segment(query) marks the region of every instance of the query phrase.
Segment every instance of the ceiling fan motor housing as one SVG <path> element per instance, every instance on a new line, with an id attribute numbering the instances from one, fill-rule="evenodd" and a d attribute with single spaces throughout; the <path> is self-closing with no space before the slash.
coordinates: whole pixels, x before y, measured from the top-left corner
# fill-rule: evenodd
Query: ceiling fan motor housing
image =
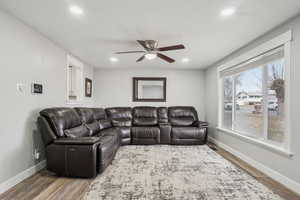
<path id="1" fill-rule="evenodd" d="M 148 49 L 152 51 L 156 49 L 158 46 L 158 41 L 152 40 L 145 40 L 145 43 Z"/>

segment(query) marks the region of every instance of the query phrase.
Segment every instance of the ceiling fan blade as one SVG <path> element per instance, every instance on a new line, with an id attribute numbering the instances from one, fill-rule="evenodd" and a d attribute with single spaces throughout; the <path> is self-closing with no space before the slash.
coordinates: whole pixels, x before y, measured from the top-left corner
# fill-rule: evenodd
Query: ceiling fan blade
<path id="1" fill-rule="evenodd" d="M 145 53 L 145 51 L 126 51 L 124 52 L 116 52 L 116 54 L 121 54 L 134 53 Z"/>
<path id="2" fill-rule="evenodd" d="M 145 57 L 145 55 L 143 55 L 143 56 L 139 58 L 136 62 L 138 62 L 142 61 Z"/>
<path id="3" fill-rule="evenodd" d="M 157 56 L 162 59 L 166 61 L 167 62 L 171 63 L 175 62 L 175 60 L 163 54 L 159 53 L 157 53 Z"/>
<path id="4" fill-rule="evenodd" d="M 142 46 L 144 46 L 142 47 L 146 50 L 148 50 L 148 48 L 145 41 L 141 40 L 137 40 L 138 43 Z"/>
<path id="5" fill-rule="evenodd" d="M 185 49 L 185 46 L 181 44 L 180 45 L 176 45 L 164 47 L 158 48 L 158 51 L 167 51 L 174 50 Z"/>

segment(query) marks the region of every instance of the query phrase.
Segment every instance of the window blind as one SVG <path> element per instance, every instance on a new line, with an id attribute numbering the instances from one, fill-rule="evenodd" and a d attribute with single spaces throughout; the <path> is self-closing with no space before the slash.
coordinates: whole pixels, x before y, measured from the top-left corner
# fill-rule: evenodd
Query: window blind
<path id="1" fill-rule="evenodd" d="M 241 63 L 222 70 L 221 72 L 220 70 L 220 76 L 222 77 L 229 76 L 240 73 L 247 70 L 258 67 L 264 65 L 265 65 L 275 60 L 278 60 L 284 58 L 284 48 L 285 47 L 281 46 L 277 48 L 267 52 L 263 54 L 250 59 L 245 61 Z"/>

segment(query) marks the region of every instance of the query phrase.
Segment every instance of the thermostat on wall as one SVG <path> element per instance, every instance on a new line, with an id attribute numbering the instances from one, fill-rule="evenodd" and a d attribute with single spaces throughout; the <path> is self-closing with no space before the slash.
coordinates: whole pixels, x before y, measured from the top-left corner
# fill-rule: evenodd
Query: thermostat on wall
<path id="1" fill-rule="evenodd" d="M 43 92 L 43 85 L 41 84 L 36 83 L 32 83 L 32 93 L 35 94 L 42 94 Z"/>

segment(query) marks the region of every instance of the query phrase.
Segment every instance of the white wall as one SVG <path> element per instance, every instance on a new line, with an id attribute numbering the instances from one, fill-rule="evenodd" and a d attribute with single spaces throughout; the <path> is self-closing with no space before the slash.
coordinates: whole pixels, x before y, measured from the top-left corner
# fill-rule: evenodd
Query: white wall
<path id="1" fill-rule="evenodd" d="M 285 179 L 291 185 L 300 188 L 300 173 L 299 169 L 300 165 L 300 136 L 299 132 L 300 128 L 299 118 L 300 112 L 300 93 L 299 93 L 300 77 L 300 17 L 297 17 L 273 30 L 232 54 L 213 66 L 207 69 L 205 75 L 206 89 L 206 119 L 210 125 L 209 135 L 218 141 L 230 147 L 271 169 L 281 174 L 281 180 Z M 215 128 L 217 126 L 218 118 L 217 102 L 218 98 L 217 87 L 217 66 L 218 66 L 242 54 L 264 42 L 265 42 L 275 37 L 280 34 L 285 32 L 291 28 L 293 32 L 293 40 L 291 44 L 291 63 L 292 67 L 291 72 L 291 92 L 290 96 L 291 100 L 291 150 L 294 154 L 294 156 L 290 158 L 283 156 L 259 146 L 254 145 L 222 132 L 217 131 Z"/>
<path id="2" fill-rule="evenodd" d="M 204 108 L 204 74 L 202 70 L 186 70 L 164 69 L 114 69 L 110 70 L 106 69 L 97 69 L 94 75 L 95 83 L 94 85 L 98 88 L 95 92 L 95 105 L 103 107 L 122 106 L 138 106 L 142 105 L 157 106 L 195 106 L 198 112 L 199 119 L 204 119 L 205 115 Z M 133 86 L 132 79 L 134 77 L 167 77 L 167 102 L 132 102 L 132 87 Z"/>
<path id="3" fill-rule="evenodd" d="M 36 163 L 44 159 L 44 156 L 38 161 L 33 160 L 33 152 L 36 147 L 43 152 L 43 147 L 40 134 L 37 130 L 36 125 L 36 119 L 40 110 L 47 107 L 58 106 L 66 106 L 66 72 L 67 54 L 64 50 L 19 21 L 12 17 L 0 11 L 0 22 L 1 26 L 0 33 L 0 89 L 1 93 L 0 104 L 1 106 L 0 113 L 0 163 L 1 167 L 0 174 L 0 185 L 21 172 L 35 165 Z M 36 81 L 43 84 L 45 92 L 41 95 L 31 95 L 31 83 Z M 93 68 L 86 66 L 84 71 L 84 75 L 93 79 Z M 24 93 L 17 92 L 16 87 L 17 82 L 24 84 Z M 90 98 L 84 98 L 84 104 L 92 105 L 94 100 Z"/>

